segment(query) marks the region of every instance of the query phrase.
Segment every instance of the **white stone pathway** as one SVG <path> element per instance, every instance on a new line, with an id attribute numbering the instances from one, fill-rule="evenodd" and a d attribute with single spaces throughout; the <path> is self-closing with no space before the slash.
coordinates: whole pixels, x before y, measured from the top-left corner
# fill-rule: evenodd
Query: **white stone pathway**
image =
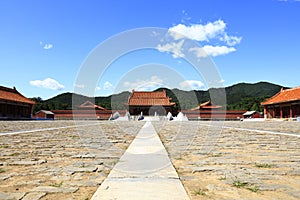
<path id="1" fill-rule="evenodd" d="M 189 198 L 178 176 L 178 175 L 169 158 L 167 152 L 150 121 L 147 121 L 136 137 L 105 180 L 94 194 L 91 200 L 105 200 L 116 199 L 121 200 L 125 199 L 152 200 L 156 199 L 165 200 L 188 200 Z"/>

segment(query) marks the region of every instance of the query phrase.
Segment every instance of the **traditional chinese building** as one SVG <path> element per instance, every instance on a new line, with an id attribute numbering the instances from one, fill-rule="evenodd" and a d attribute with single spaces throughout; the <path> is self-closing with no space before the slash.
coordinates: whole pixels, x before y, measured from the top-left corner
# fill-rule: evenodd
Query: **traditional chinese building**
<path id="1" fill-rule="evenodd" d="M 46 110 L 41 110 L 37 112 L 36 112 L 34 116 L 32 117 L 39 119 L 54 119 L 54 113 L 50 111 Z"/>
<path id="2" fill-rule="evenodd" d="M 31 118 L 32 110 L 33 106 L 35 102 L 25 97 L 14 88 L 9 88 L 1 86 L 0 87 L 0 119 L 24 119 Z"/>
<path id="3" fill-rule="evenodd" d="M 78 109 L 89 110 L 104 110 L 106 109 L 89 101 L 87 101 L 77 107 Z"/>
<path id="4" fill-rule="evenodd" d="M 295 87 L 297 88 L 287 89 L 283 89 L 278 93 L 260 104 L 264 106 L 264 113 L 265 117 L 270 118 L 294 118 L 300 116 L 300 87 Z"/>
<path id="5" fill-rule="evenodd" d="M 243 118 L 243 113 L 247 112 L 244 110 L 222 110 L 222 106 L 215 104 L 210 100 L 208 101 L 200 104 L 196 107 L 191 109 L 192 110 L 183 111 L 189 119 L 194 120 L 200 120 L 198 119 L 205 120 L 235 120 Z"/>
<path id="6" fill-rule="evenodd" d="M 100 106 L 95 104 L 90 101 L 87 101 L 83 103 L 75 107 L 77 108 L 73 110 L 52 110 L 52 111 L 55 115 L 55 119 L 106 119 L 106 120 L 111 116 L 112 112 L 111 110 L 108 110 Z"/>
<path id="7" fill-rule="evenodd" d="M 198 106 L 190 110 L 201 110 L 205 111 L 203 110 L 207 111 L 218 110 L 223 107 L 219 105 L 217 105 L 213 103 L 209 100 L 209 101 L 206 102 L 201 104 Z"/>
<path id="8" fill-rule="evenodd" d="M 262 118 L 263 116 L 257 111 L 248 111 L 243 114 L 244 119 L 248 119 L 253 118 L 251 119 L 256 118 Z"/>
<path id="9" fill-rule="evenodd" d="M 169 112 L 174 112 L 174 107 L 176 103 L 172 102 L 171 103 L 171 98 L 168 97 L 165 90 L 161 91 L 154 92 L 134 91 L 133 89 L 132 93 L 129 98 L 127 103 L 130 115 L 139 115 L 142 111 L 143 115 L 154 115 L 155 113 L 159 115 L 165 115 Z"/>

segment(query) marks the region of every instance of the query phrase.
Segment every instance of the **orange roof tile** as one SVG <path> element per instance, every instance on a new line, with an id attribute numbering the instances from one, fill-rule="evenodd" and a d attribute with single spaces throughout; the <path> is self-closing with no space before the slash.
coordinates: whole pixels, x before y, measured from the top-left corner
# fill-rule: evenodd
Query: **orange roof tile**
<path id="1" fill-rule="evenodd" d="M 191 109 L 192 110 L 207 109 L 215 109 L 222 108 L 222 106 L 218 105 L 217 105 L 213 103 L 209 100 L 209 101 L 203 103 L 196 107 Z"/>
<path id="2" fill-rule="evenodd" d="M 133 90 L 131 97 L 134 98 L 167 98 L 166 93 L 166 91 L 165 90 L 161 91 L 153 92 L 137 91 L 135 91 Z"/>
<path id="3" fill-rule="evenodd" d="M 96 105 L 89 101 L 87 101 L 82 104 L 77 107 L 82 109 L 84 108 L 85 109 L 97 109 L 102 110 L 106 109 L 100 106 Z"/>
<path id="4" fill-rule="evenodd" d="M 5 100 L 18 102 L 31 104 L 35 104 L 35 102 L 25 97 L 21 94 L 14 88 L 13 89 L 1 86 L 0 87 L 0 99 Z"/>
<path id="5" fill-rule="evenodd" d="M 266 105 L 282 103 L 287 102 L 293 101 L 300 100 L 300 87 L 295 87 L 297 88 L 287 89 L 283 90 L 283 89 L 272 97 L 261 103 L 261 105 Z"/>
<path id="6" fill-rule="evenodd" d="M 128 101 L 128 105 L 133 106 L 172 106 L 176 104 L 174 102 L 170 102 L 171 98 L 167 97 L 165 89 L 164 91 L 154 92 L 147 92 L 133 91 L 132 95 L 130 96 Z"/>

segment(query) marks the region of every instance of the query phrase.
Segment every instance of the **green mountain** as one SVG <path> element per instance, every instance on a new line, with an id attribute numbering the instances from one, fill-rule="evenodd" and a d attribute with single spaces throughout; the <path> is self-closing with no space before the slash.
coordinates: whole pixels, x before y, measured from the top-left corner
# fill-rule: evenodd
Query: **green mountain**
<path id="1" fill-rule="evenodd" d="M 166 90 L 167 96 L 171 97 L 173 102 L 176 102 L 176 108 L 184 110 L 193 108 L 204 102 L 211 100 L 210 95 L 215 96 L 212 99 L 216 104 L 224 104 L 223 107 L 232 110 L 253 110 L 262 111 L 263 108 L 260 105 L 261 102 L 277 93 L 281 90 L 282 86 L 266 82 L 260 82 L 255 84 L 241 83 L 223 88 L 212 88 L 206 91 L 199 90 L 189 91 L 185 91 L 177 89 L 160 88 L 154 91 Z M 49 110 L 59 110 L 72 109 L 72 105 L 79 105 L 88 100 L 108 109 L 125 109 L 124 105 L 128 100 L 130 93 L 128 92 L 121 92 L 123 93 L 111 95 L 106 97 L 96 97 L 94 98 L 72 93 L 64 93 L 44 101 L 38 97 L 32 99 L 37 102 L 34 108 L 35 112 L 42 109 Z M 222 101 L 218 102 L 219 98 L 226 93 L 226 104 Z"/>

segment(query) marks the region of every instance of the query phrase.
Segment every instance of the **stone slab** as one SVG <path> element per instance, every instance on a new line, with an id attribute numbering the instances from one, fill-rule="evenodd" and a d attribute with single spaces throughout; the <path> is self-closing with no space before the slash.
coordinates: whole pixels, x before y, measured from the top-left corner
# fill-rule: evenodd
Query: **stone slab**
<path id="1" fill-rule="evenodd" d="M 189 198 L 181 182 L 175 169 L 170 160 L 166 151 L 151 122 L 146 122 L 145 124 L 136 137 L 107 177 L 92 197 L 92 200 L 117 199 L 144 199 L 148 200 L 153 199 L 173 199 L 188 200 Z"/>
<path id="2" fill-rule="evenodd" d="M 21 199 L 24 200 L 39 200 L 46 195 L 46 193 L 38 192 L 34 192 L 30 193 L 26 194 L 27 195 L 23 198 Z"/>
<path id="3" fill-rule="evenodd" d="M 25 193 L 21 192 L 19 193 L 0 193 L 0 199 L 7 200 L 16 200 L 20 199 L 25 196 Z"/>
<path id="4" fill-rule="evenodd" d="M 160 199 L 185 200 L 189 199 L 181 183 L 178 179 L 168 179 L 162 178 L 164 179 L 146 178 L 126 178 L 122 179 L 106 179 L 103 184 L 99 187 L 97 191 L 92 198 L 92 200 L 124 200 L 128 199 L 133 200 L 155 200 Z"/>

